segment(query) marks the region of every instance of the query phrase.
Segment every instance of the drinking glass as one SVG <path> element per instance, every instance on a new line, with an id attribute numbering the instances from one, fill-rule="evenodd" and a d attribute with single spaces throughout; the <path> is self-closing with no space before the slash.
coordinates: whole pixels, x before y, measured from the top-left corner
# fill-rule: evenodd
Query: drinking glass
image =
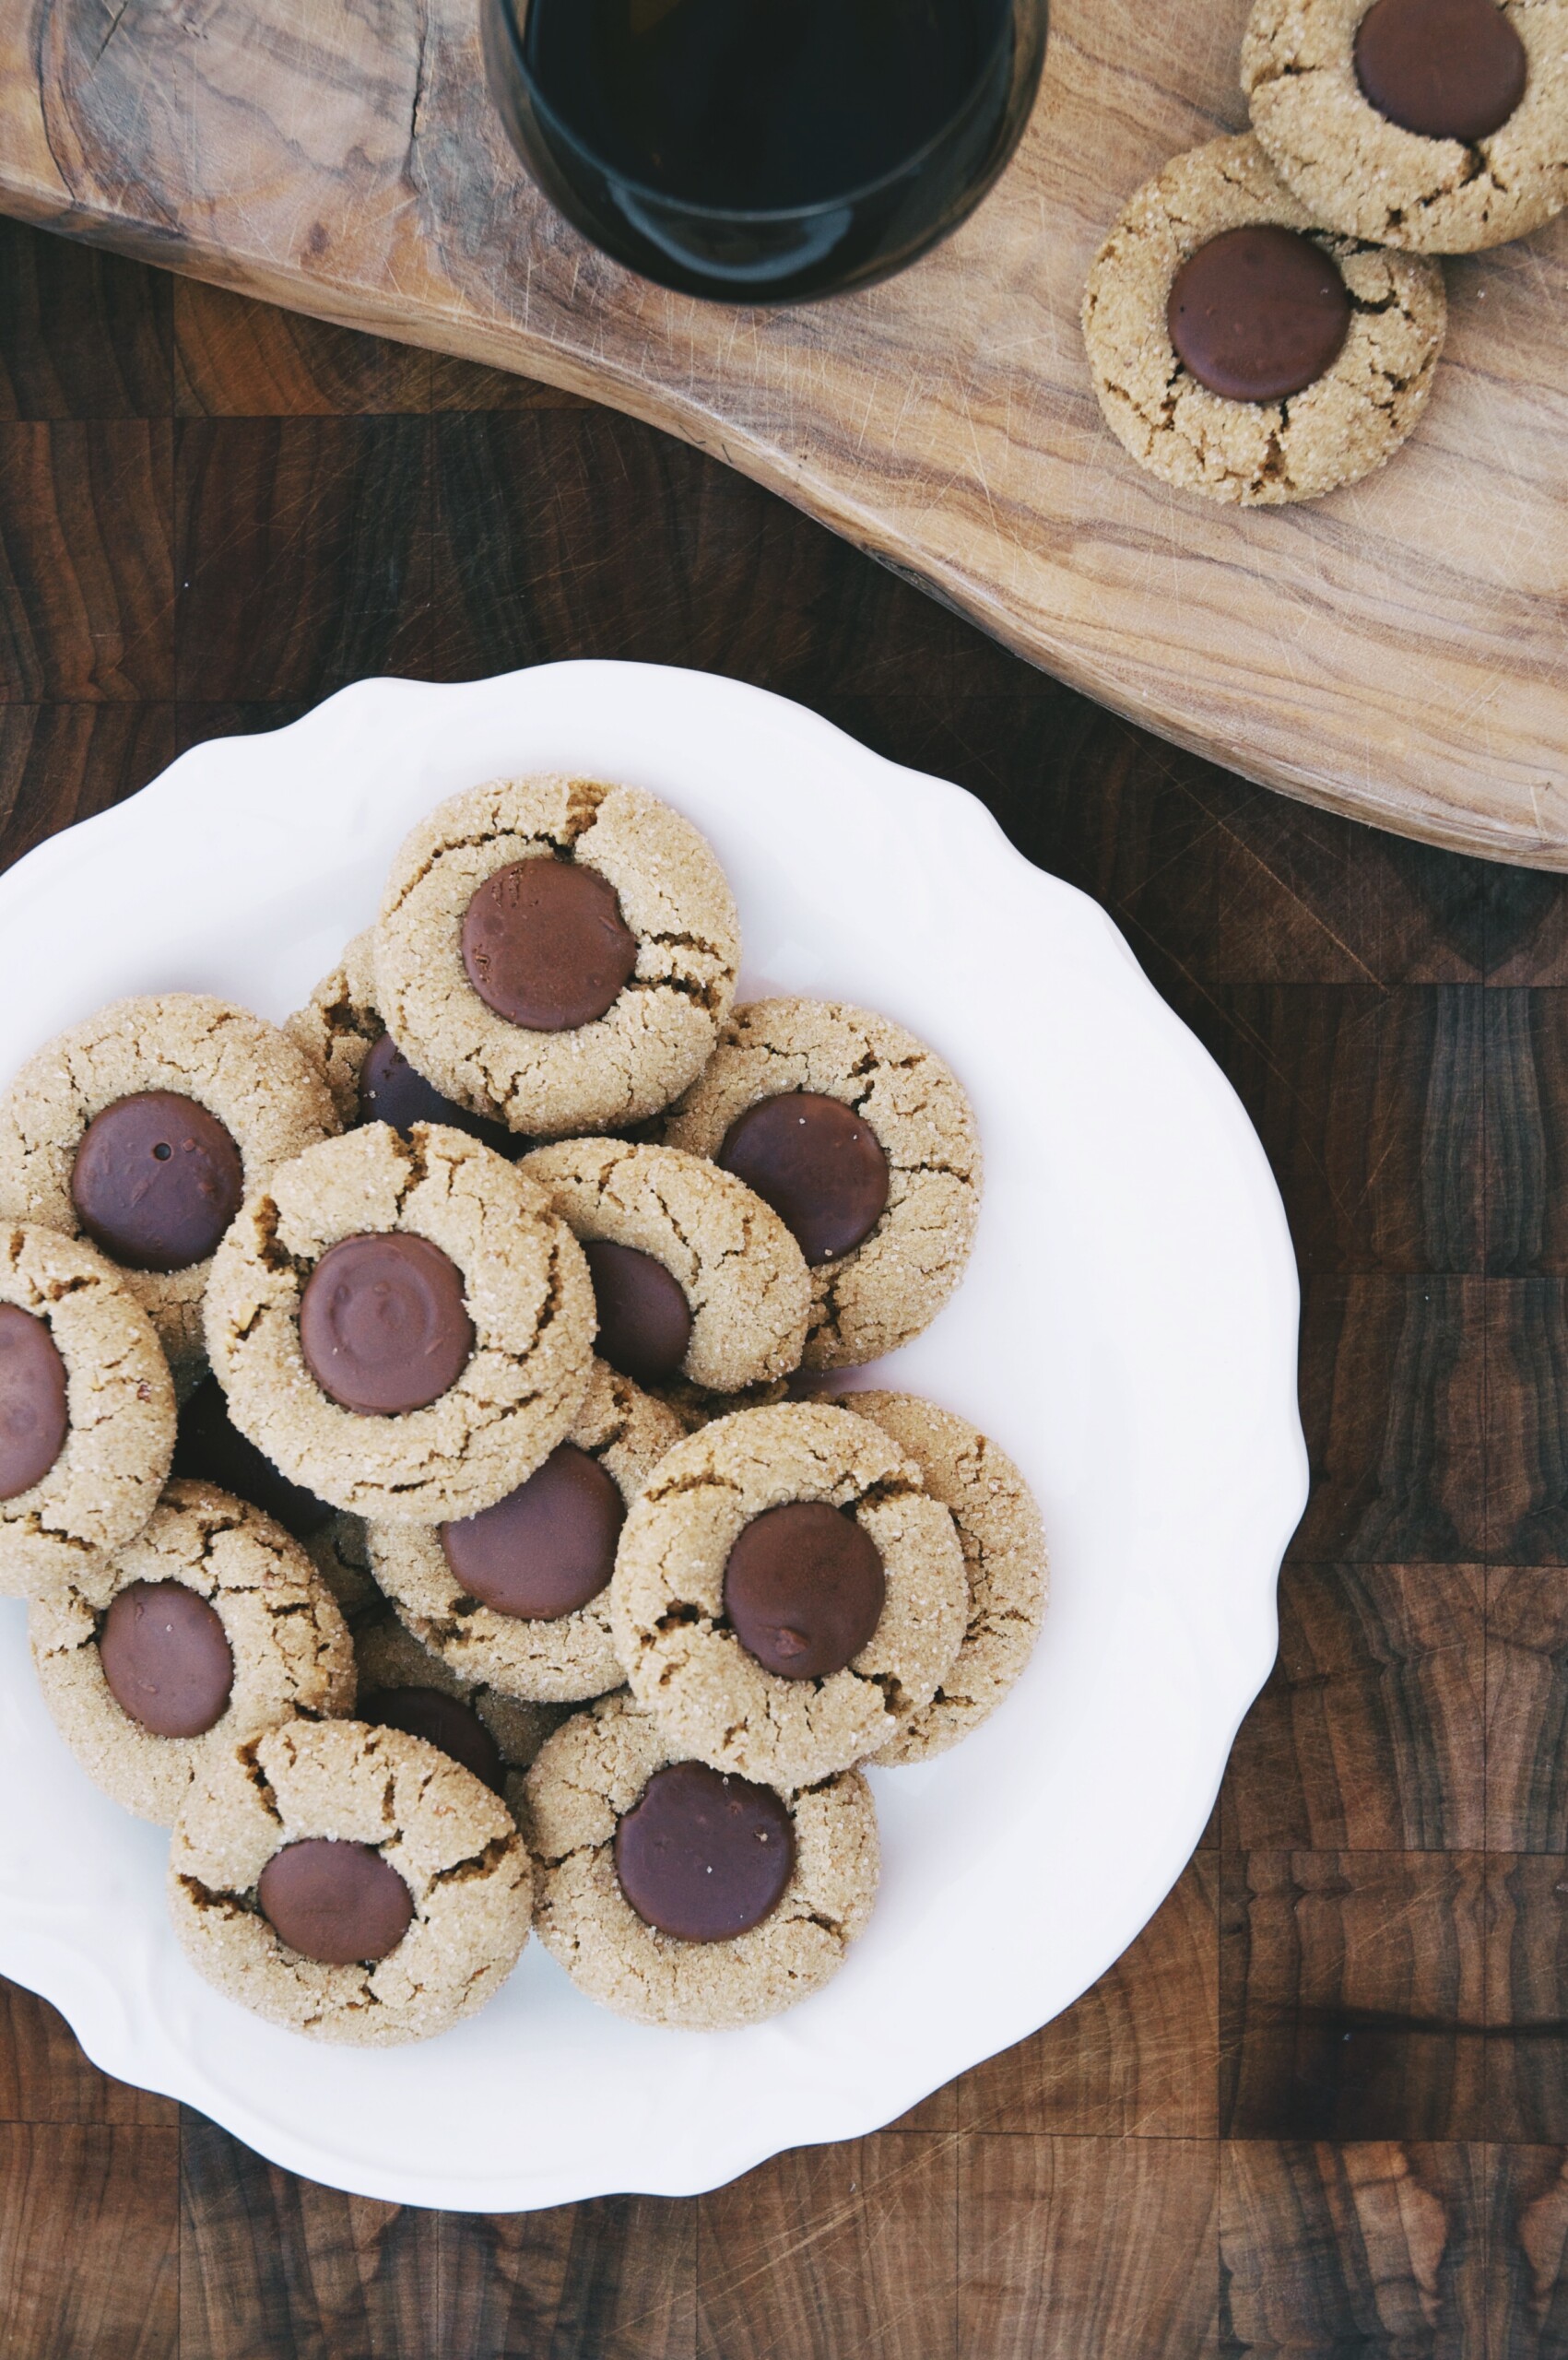
<path id="1" fill-rule="evenodd" d="M 1046 39 L 1047 0 L 479 0 L 488 79 L 514 148 L 548 197 L 588 239 L 634 272 L 684 292 L 740 305 L 800 301 L 866 285 L 902 268 L 956 227 L 985 195 L 1018 145 L 1038 87 Z"/>

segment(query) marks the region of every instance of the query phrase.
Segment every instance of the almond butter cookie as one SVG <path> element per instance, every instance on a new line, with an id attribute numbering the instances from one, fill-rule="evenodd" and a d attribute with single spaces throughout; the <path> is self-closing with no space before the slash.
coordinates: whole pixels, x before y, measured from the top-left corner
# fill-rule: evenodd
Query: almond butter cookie
<path id="1" fill-rule="evenodd" d="M 331 1096 L 319 1073 L 279 1029 L 243 1009 L 205 995 L 171 994 L 121 1001 L 57 1036 L 25 1065 L 0 1103 L 0 1216 L 88 1237 L 116 1267 L 156 1326 L 182 1395 L 199 1378 L 203 1364 L 202 1301 L 214 1251 L 246 1194 L 264 1186 L 277 1164 L 337 1129 Z"/>
<path id="2" fill-rule="evenodd" d="M 1133 196 L 1091 266 L 1081 319 L 1097 395 L 1108 425 L 1139 465 L 1176 488 L 1241 505 L 1283 504 L 1318 497 L 1379 469 L 1412 431 L 1429 398 L 1447 323 L 1443 279 L 1437 264 L 1326 230 L 1276 174 L 1257 138 L 1220 137 L 1176 158 Z"/>
<path id="3" fill-rule="evenodd" d="M 29 1634 L 45 1702 L 63 1736 L 92 1780 L 130 1812 L 159 1824 L 171 1824 L 189 1784 L 213 1757 L 299 1714 L 335 1717 L 353 1708 L 353 1652 L 344 1620 L 302 1550 L 271 1518 L 209 1486 L 176 1479 L 139 1537 L 113 1556 L 98 1556 L 33 1601 Z"/>
<path id="4" fill-rule="evenodd" d="M 175 1933 L 195 1970 L 227 1997 L 285 2027 L 322 2040 L 380 2047 L 431 2036 L 482 2008 L 509 1976 L 528 1938 L 532 1889 L 531 1863 L 506 1805 L 471 1773 L 428 1743 L 394 1728 L 296 1721 L 212 1756 L 192 1786 L 171 1844 L 167 1890 Z"/>
<path id="5" fill-rule="evenodd" d="M 448 1096 L 481 1114 L 498 1107 L 511 1130 L 551 1136 L 618 1128 L 654 1115 L 689 1084 L 706 1059 L 732 1000 L 740 939 L 732 895 L 712 851 L 696 829 L 655 797 L 633 788 L 554 775 L 493 782 L 450 799 L 408 837 L 394 863 L 374 935 L 377 997 L 389 1029 L 410 1059 Z"/>
<path id="6" fill-rule="evenodd" d="M 870 1917 L 879 1870 L 875 1805 L 864 1778 L 850 1769 L 797 1791 L 717 1772 L 677 1749 L 658 1722 L 618 1695 L 574 1717 L 548 1740 L 524 1783 L 524 1821 L 538 1875 L 537 1929 L 541 1941 L 588 1998 L 621 2015 L 650 2024 L 716 2029 L 758 2023 L 792 2006 L 830 1981 Z"/>
<path id="7" fill-rule="evenodd" d="M 743 1411 L 709 1424 L 667 1453 L 629 1513 L 609 1594 L 613 1638 L 637 1704 L 655 1716 L 671 1748 L 716 1768 L 794 1791 L 882 1752 L 910 1715 L 930 1704 L 958 1654 L 969 1610 L 963 1558 L 949 1510 L 927 1493 L 918 1464 L 872 1422 L 830 1405 L 797 1404 Z"/>
<path id="8" fill-rule="evenodd" d="M 323 1143 L 277 1169 L 268 1187 L 248 1198 L 216 1257 L 206 1310 L 208 1348 L 234 1422 L 290 1481 L 337 1507 L 362 1516 L 419 1522 L 477 1514 L 521 1484 L 568 1434 L 590 1376 L 594 1316 L 592 1283 L 582 1251 L 542 1190 L 475 1139 L 442 1127 L 415 1125 L 409 1139 L 379 1123 Z"/>
<path id="9" fill-rule="evenodd" d="M 167 1363 L 150 1320 L 114 1268 L 86 1241 L 46 1229 L 0 1222 L 0 1595 L 28 1596 L 82 1569 L 96 1553 L 124 1546 L 148 1522 L 168 1476 L 175 1434 L 173 1389 Z"/>
<path id="10" fill-rule="evenodd" d="M 799 1245 L 776 1212 L 739 1179 L 701 1157 L 673 1149 L 592 1139 L 560 1142 L 529 1154 L 521 1168 L 548 1191 L 555 1209 L 584 1248 L 595 1287 L 598 1356 L 643 1386 L 691 1385 L 723 1395 L 787 1377 L 801 1363 L 811 1304 L 811 1281 Z"/>
<path id="11" fill-rule="evenodd" d="M 859 1364 L 895 1349 L 926 1328 L 960 1281 L 978 1219 L 983 1164 L 973 1115 L 955 1077 L 934 1051 L 888 1019 L 842 1003 L 779 997 L 740 1007 L 725 1028 L 712 1060 L 662 1126 L 666 1144 L 716 1162 L 772 1206 L 797 1239 L 810 1270 L 813 1296 L 804 1363 L 810 1369 Z"/>
<path id="12" fill-rule="evenodd" d="M 1011 1689 L 1030 1658 L 1041 1629 L 1047 1596 L 1047 1555 L 1039 1511 L 1023 1476 L 1007 1453 L 962 1419 L 914 1396 L 867 1390 L 839 1397 L 840 1407 L 874 1421 L 919 1468 L 930 1495 L 950 1510 L 963 1555 L 970 1593 L 964 1640 L 929 1704 L 902 1716 L 898 1732 L 874 1757 L 880 1767 L 923 1762 L 948 1750 L 986 1719 Z"/>
<path id="13" fill-rule="evenodd" d="M 569 1436 L 523 1485 L 480 1515 L 431 1526 L 397 1522 L 371 1523 L 369 1538 L 375 1577 L 417 1637 L 466 1685 L 483 1682 L 528 1701 L 578 1702 L 620 1687 L 626 1676 L 610 1633 L 609 1584 L 627 1509 L 685 1429 L 677 1413 L 598 1361 Z"/>
<path id="14" fill-rule="evenodd" d="M 1350 237 L 1424 254 L 1455 254 L 1486 248 L 1526 235 L 1568 206 L 1568 0 L 1256 0 L 1244 37 L 1241 73 L 1255 131 L 1280 178 L 1315 219 Z"/>

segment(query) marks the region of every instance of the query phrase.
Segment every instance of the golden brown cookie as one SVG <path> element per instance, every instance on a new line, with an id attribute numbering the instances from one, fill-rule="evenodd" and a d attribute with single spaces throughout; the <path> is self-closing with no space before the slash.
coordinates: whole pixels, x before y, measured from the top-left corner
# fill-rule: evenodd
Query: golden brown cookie
<path id="1" fill-rule="evenodd" d="M 1047 1556 L 1039 1511 L 1022 1474 L 1009 1457 L 969 1422 L 914 1396 L 867 1390 L 839 1397 L 839 1406 L 873 1421 L 920 1469 L 929 1493 L 950 1511 L 962 1550 L 969 1587 L 969 1610 L 964 1640 L 929 1704 L 902 1716 L 899 1731 L 874 1757 L 880 1767 L 925 1761 L 945 1752 L 985 1720 L 1011 1689 L 1030 1658 L 1041 1629 L 1047 1596 Z"/>
<path id="2" fill-rule="evenodd" d="M 169 994 L 118 1002 L 57 1036 L 25 1065 L 0 1103 L 0 1216 L 89 1237 L 124 1273 L 126 1285 L 153 1319 L 182 1394 L 198 1380 L 203 1364 L 202 1299 L 215 1245 L 244 1194 L 264 1186 L 277 1164 L 336 1129 L 336 1117 L 324 1080 L 282 1032 L 245 1010 L 204 995 Z"/>
<path id="3" fill-rule="evenodd" d="M 567 1441 L 521 1490 L 479 1517 L 437 1526 L 377 1521 L 369 1529 L 375 1578 L 417 1637 L 466 1685 L 483 1682 L 522 1699 L 575 1703 L 619 1688 L 626 1678 L 611 1637 L 608 1583 L 626 1510 L 684 1430 L 677 1413 L 598 1361 Z"/>
<path id="4" fill-rule="evenodd" d="M 505 1804 L 456 1762 L 404 1731 L 348 1722 L 294 1722 L 211 1757 L 192 1787 L 171 1844 L 168 1893 L 174 1930 L 195 1969 L 226 1997 L 286 2027 L 323 2040 L 379 2047 L 431 2036 L 482 2008 L 509 1976 L 528 1937 L 532 1884 L 529 1858 Z"/>
<path id="5" fill-rule="evenodd" d="M 870 1916 L 879 1870 L 877 1823 L 870 1790 L 856 1771 L 843 1772 L 794 1793 L 707 1772 L 675 1747 L 654 1719 L 617 1695 L 575 1717 L 548 1740 L 524 1783 L 524 1823 L 536 1861 L 538 1937 L 586 1996 L 619 2013 L 646 2024 L 715 2029 L 758 2023 L 792 2006 L 830 1981 Z M 629 1888 L 642 1906 L 685 1930 L 673 1933 L 631 1906 Z M 646 1838 L 636 1847 L 641 1811 Z"/>
<path id="6" fill-rule="evenodd" d="M 644 1385 L 692 1385 L 723 1395 L 766 1385 L 788 1375 L 801 1362 L 811 1304 L 811 1282 L 799 1246 L 779 1216 L 744 1184 L 706 1159 L 667 1148 L 593 1139 L 558 1142 L 526 1156 L 520 1168 L 548 1191 L 554 1208 L 584 1245 L 595 1280 L 599 1353 Z"/>
<path id="7" fill-rule="evenodd" d="M 27 1596 L 83 1568 L 93 1554 L 124 1546 L 147 1523 L 168 1475 L 174 1438 L 174 1399 L 169 1370 L 151 1322 L 115 1269 L 88 1242 L 48 1230 L 0 1221 L 0 1595 Z"/>
<path id="8" fill-rule="evenodd" d="M 828 1405 L 796 1404 L 742 1411 L 708 1425 L 670 1450 L 629 1513 L 609 1596 L 614 1642 L 637 1703 L 656 1717 L 671 1748 L 726 1771 L 794 1791 L 881 1752 L 907 1716 L 930 1704 L 960 1648 L 969 1603 L 962 1555 L 949 1511 L 927 1493 L 917 1464 L 873 1422 Z"/>
<path id="9" fill-rule="evenodd" d="M 550 774 L 494 782 L 451 798 L 408 837 L 394 863 L 375 931 L 376 992 L 389 1029 L 415 1063 L 445 1094 L 482 1114 L 498 1105 L 512 1130 L 549 1136 L 618 1128 L 649 1116 L 678 1095 L 707 1058 L 732 999 L 740 946 L 733 898 L 710 847 L 689 821 L 639 789 Z"/>
<path id="10" fill-rule="evenodd" d="M 1371 99 L 1358 69 L 1358 48 L 1373 11 L 1373 0 L 1256 0 L 1242 44 L 1242 77 L 1255 131 L 1280 178 L 1315 218 L 1350 237 L 1424 254 L 1455 254 L 1490 247 L 1527 234 L 1568 205 L 1568 0 L 1496 0 L 1503 30 L 1479 17 L 1490 50 L 1515 48 L 1523 92 L 1491 129 L 1480 126 L 1508 100 L 1488 109 L 1475 68 L 1458 73 L 1455 111 L 1446 113 L 1432 85 L 1420 11 L 1395 0 L 1407 20 L 1384 60 L 1384 77 L 1393 66 L 1393 89 L 1383 89 L 1385 105 L 1417 98 L 1421 122 L 1450 125 L 1447 136 L 1401 124 Z M 1385 6 L 1379 23 L 1393 25 Z"/>
<path id="11" fill-rule="evenodd" d="M 131 1812 L 159 1824 L 171 1824 L 190 1781 L 213 1759 L 298 1714 L 336 1717 L 353 1708 L 353 1652 L 344 1620 L 300 1545 L 262 1513 L 208 1486 L 176 1479 L 138 1539 L 114 1555 L 92 1558 L 71 1578 L 53 1584 L 29 1611 L 29 1637 L 46 1705 L 64 1737 L 94 1783 Z"/>
<path id="12" fill-rule="evenodd" d="M 590 1375 L 594 1318 L 592 1286 L 581 1250 L 542 1191 L 477 1141 L 447 1128 L 415 1125 L 410 1140 L 380 1123 L 324 1143 L 278 1169 L 270 1186 L 249 1198 L 216 1257 L 206 1307 L 208 1348 L 235 1423 L 292 1482 L 351 1513 L 415 1522 L 471 1515 L 502 1498 L 536 1469 L 570 1429 Z"/>
<path id="13" fill-rule="evenodd" d="M 1110 428 L 1139 465 L 1173 486 L 1219 501 L 1251 505 L 1282 504 L 1318 497 L 1381 467 L 1412 431 L 1431 393 L 1447 321 L 1442 275 L 1436 264 L 1321 230 L 1310 210 L 1278 178 L 1255 136 L 1219 138 L 1176 158 L 1133 196 L 1091 266 L 1084 298 L 1083 327 L 1097 396 Z M 1168 313 L 1179 272 L 1223 239 L 1250 229 L 1289 233 L 1325 258 L 1329 284 L 1340 284 L 1343 337 L 1336 357 L 1300 390 L 1276 398 L 1236 398 L 1200 380 L 1174 348 Z"/>
<path id="14" fill-rule="evenodd" d="M 780 997 L 737 1009 L 710 1062 L 664 1123 L 666 1143 L 728 1167 L 774 1207 L 802 1243 L 814 1292 L 804 1365 L 825 1368 L 864 1363 L 911 1339 L 930 1323 L 956 1286 L 966 1264 L 978 1216 L 983 1165 L 973 1115 L 958 1080 L 935 1052 L 890 1020 L 842 1003 Z M 791 1126 L 803 1128 L 804 1151 L 794 1150 Z"/>

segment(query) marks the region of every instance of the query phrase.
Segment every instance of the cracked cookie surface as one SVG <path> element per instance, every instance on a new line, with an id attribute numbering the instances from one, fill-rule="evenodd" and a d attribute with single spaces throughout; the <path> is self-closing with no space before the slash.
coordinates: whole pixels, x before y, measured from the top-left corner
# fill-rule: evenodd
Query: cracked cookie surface
<path id="1" fill-rule="evenodd" d="M 1015 1683 L 1029 1659 L 1041 1630 L 1047 1597 L 1047 1553 L 1038 1506 L 1020 1469 L 999 1446 L 962 1419 L 914 1396 L 869 1390 L 841 1397 L 841 1407 L 875 1422 L 920 1468 L 929 1493 L 952 1514 L 968 1577 L 969 1603 L 965 1636 L 930 1703 L 902 1717 L 898 1732 L 875 1756 L 878 1766 L 890 1767 L 924 1761 L 947 1751 L 987 1718 Z"/>
<path id="2" fill-rule="evenodd" d="M 1387 119 L 1364 96 L 1355 67 L 1354 41 L 1372 0 L 1256 0 L 1244 37 L 1241 73 L 1255 131 L 1281 178 L 1317 219 L 1350 236 L 1427 254 L 1485 249 L 1529 233 L 1568 205 L 1568 0 L 1502 0 L 1501 12 L 1518 36 L 1528 62 L 1523 100 L 1499 129 L 1473 142 L 1422 136 Z"/>
<path id="3" fill-rule="evenodd" d="M 668 1453 L 628 1516 L 610 1588 L 615 1643 L 637 1703 L 655 1716 L 673 1747 L 717 1768 L 793 1791 L 880 1752 L 895 1738 L 902 1718 L 931 1702 L 961 1642 L 969 1606 L 963 1559 L 949 1511 L 926 1493 L 917 1463 L 874 1423 L 831 1406 L 790 1404 L 739 1412 L 704 1427 Z M 770 1509 L 797 1502 L 822 1502 L 846 1513 L 874 1543 L 885 1575 L 885 1600 L 871 1637 L 843 1668 L 821 1678 L 787 1679 L 769 1670 L 743 1646 L 725 1616 L 725 1569 L 741 1529 Z"/>
<path id="4" fill-rule="evenodd" d="M 642 790 L 553 774 L 489 783 L 450 799 L 409 836 L 395 859 L 374 933 L 377 994 L 389 1029 L 420 1069 L 454 1100 L 482 1114 L 498 1107 L 512 1130 L 549 1136 L 615 1128 L 644 1119 L 670 1103 L 701 1068 L 729 1008 L 739 962 L 739 930 L 733 898 L 714 856 L 696 828 Z M 478 997 L 465 965 L 461 939 L 469 901 L 487 879 L 515 863 L 539 858 L 566 860 L 596 871 L 613 889 L 636 947 L 633 973 L 603 1016 L 561 1032 L 536 1031 L 507 1021 Z"/>
<path id="5" fill-rule="evenodd" d="M 226 1127 L 238 1149 L 246 1193 L 265 1185 L 276 1165 L 337 1129 L 336 1112 L 322 1075 L 279 1029 L 242 1009 L 205 995 L 170 994 L 122 1000 L 53 1038 L 23 1067 L 0 1103 L 0 1215 L 77 1235 L 82 1227 L 71 1194 L 76 1156 L 89 1123 L 115 1101 L 143 1092 L 168 1092 L 196 1101 Z M 168 1271 L 124 1268 L 124 1282 L 154 1321 L 182 1396 L 196 1383 L 203 1368 L 202 1304 L 211 1260 Z"/>
<path id="6" fill-rule="evenodd" d="M 803 1091 L 837 1100 L 857 1111 L 883 1150 L 889 1168 L 888 1203 L 867 1236 L 847 1253 L 809 1268 L 812 1301 L 803 1362 L 810 1369 L 860 1364 L 904 1344 L 928 1326 L 959 1282 L 971 1248 L 979 1212 L 983 1161 L 973 1115 L 958 1080 L 939 1057 L 915 1036 L 881 1016 L 843 1003 L 792 997 L 752 1002 L 735 1010 L 706 1068 L 664 1122 L 665 1143 L 710 1159 L 718 1158 L 732 1124 L 761 1101 Z"/>
<path id="7" fill-rule="evenodd" d="M 608 1587 L 572 1612 L 554 1620 L 522 1618 L 496 1611 L 467 1595 L 446 1560 L 438 1526 L 379 1521 L 370 1527 L 369 1542 L 376 1578 L 415 1635 L 466 1684 L 484 1682 L 518 1698 L 539 1702 L 581 1702 L 622 1686 L 626 1676 L 612 1638 Z M 597 1360 L 567 1440 L 605 1468 L 628 1507 L 686 1429 L 676 1412 Z"/>
<path id="8" fill-rule="evenodd" d="M 46 1229 L 0 1221 L 0 1304 L 14 1306 L 43 1325 L 65 1367 L 67 1422 L 63 1447 L 49 1469 L 24 1491 L 0 1501 L 0 1595 L 28 1596 L 84 1568 L 93 1553 L 123 1547 L 147 1524 L 168 1476 L 175 1435 L 174 1397 L 168 1365 L 150 1320 L 114 1268 L 86 1241 Z"/>
<path id="9" fill-rule="evenodd" d="M 269 1186 L 247 1199 L 215 1257 L 206 1305 L 207 1345 L 234 1422 L 289 1480 L 339 1508 L 366 1516 L 422 1521 L 468 1516 L 493 1504 L 529 1476 L 568 1432 L 589 1378 L 594 1322 L 593 1291 L 583 1253 L 539 1188 L 476 1140 L 442 1127 L 416 1125 L 408 1139 L 378 1123 L 324 1142 L 278 1169 Z M 393 1415 L 361 1415 L 331 1400 L 307 1365 L 300 1337 L 300 1305 L 312 1268 L 333 1245 L 348 1237 L 395 1231 L 427 1239 L 456 1265 L 475 1339 L 469 1360 L 448 1389 L 428 1406 Z"/>
<path id="10" fill-rule="evenodd" d="M 725 1395 L 785 1377 L 801 1363 L 811 1303 L 811 1280 L 798 1245 L 778 1215 L 743 1183 L 701 1156 L 673 1149 L 595 1139 L 557 1142 L 525 1158 L 520 1168 L 548 1190 L 556 1210 L 581 1242 L 606 1240 L 647 1253 L 677 1279 L 691 1312 L 690 1339 L 676 1379 Z"/>
<path id="11" fill-rule="evenodd" d="M 796 1847 L 795 1873 L 772 1912 L 748 1933 L 717 1941 L 679 1941 L 646 1923 L 626 1902 L 615 1870 L 616 1827 L 657 1770 L 689 1757 L 648 1714 L 614 1696 L 569 1721 L 548 1740 L 524 1782 L 524 1823 L 536 1860 L 538 1890 L 536 1922 L 540 1940 L 587 1997 L 619 2014 L 645 2024 L 717 2029 L 760 2022 L 793 2005 L 830 1981 L 870 1917 L 879 1870 L 877 1823 L 870 1790 L 857 1771 L 845 1770 L 799 1791 L 778 1789 L 791 1812 Z"/>
<path id="12" fill-rule="evenodd" d="M 431 2036 L 483 2007 L 508 1976 L 527 1940 L 532 1895 L 531 1862 L 505 1804 L 473 1775 L 425 1742 L 398 1730 L 341 1721 L 279 1727 L 251 1745 L 215 1754 L 193 1784 L 169 1852 L 168 1894 L 174 1930 L 192 1964 L 219 1992 L 274 2022 L 318 2039 L 363 2046 L 387 2046 Z M 376 1964 L 324 1965 L 286 1945 L 261 1911 L 256 1891 L 263 1870 L 283 1847 L 312 1839 L 366 1845 L 401 1877 L 412 1902 L 412 1921 L 395 1947 Z"/>
<path id="13" fill-rule="evenodd" d="M 1437 264 L 1326 231 L 1276 175 L 1256 138 L 1243 136 L 1215 140 L 1178 157 L 1133 196 L 1091 267 L 1083 305 L 1083 328 L 1098 398 L 1110 428 L 1139 464 L 1172 485 L 1220 501 L 1249 505 L 1281 504 L 1320 496 L 1380 468 L 1411 432 L 1429 397 L 1445 328 L 1444 284 Z M 1344 346 L 1329 369 L 1302 392 L 1279 400 L 1251 402 L 1223 398 L 1197 382 L 1176 357 L 1167 325 L 1167 303 L 1176 273 L 1194 253 L 1224 231 L 1262 224 L 1305 233 L 1333 259 L 1349 290 L 1352 313 Z"/>
<path id="14" fill-rule="evenodd" d="M 33 1601 L 29 1634 L 44 1699 L 59 1730 L 90 1778 L 136 1817 L 171 1825 L 189 1786 L 213 1760 L 298 1714 L 337 1716 L 351 1710 L 356 1688 L 352 1647 L 342 1616 L 299 1543 L 261 1512 L 206 1484 L 176 1479 L 141 1534 L 113 1556 L 101 1556 Z M 181 1583 L 207 1602 L 219 1620 L 232 1657 L 232 1681 L 226 1707 L 210 1729 L 192 1737 L 156 1736 L 121 1707 L 106 1681 L 98 1644 L 108 1611 L 121 1592 L 139 1584 Z"/>

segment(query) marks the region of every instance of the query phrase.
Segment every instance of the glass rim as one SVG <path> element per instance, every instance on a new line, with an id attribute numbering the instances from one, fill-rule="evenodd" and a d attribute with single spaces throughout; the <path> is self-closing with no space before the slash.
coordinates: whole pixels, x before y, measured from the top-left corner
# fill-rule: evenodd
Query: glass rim
<path id="1" fill-rule="evenodd" d="M 525 60 L 518 27 L 516 0 L 489 0 L 503 18 L 515 65 L 536 109 L 571 146 L 621 187 L 642 199 L 693 219 L 726 224 L 779 226 L 808 221 L 861 202 L 922 166 L 960 122 L 982 88 L 995 51 L 988 53 L 959 103 L 922 146 L 888 171 L 824 199 L 792 206 L 745 209 L 713 206 L 677 197 L 611 165 L 566 121 L 541 91 Z M 1016 31 L 1016 0 L 1004 0 L 1005 30 Z"/>

